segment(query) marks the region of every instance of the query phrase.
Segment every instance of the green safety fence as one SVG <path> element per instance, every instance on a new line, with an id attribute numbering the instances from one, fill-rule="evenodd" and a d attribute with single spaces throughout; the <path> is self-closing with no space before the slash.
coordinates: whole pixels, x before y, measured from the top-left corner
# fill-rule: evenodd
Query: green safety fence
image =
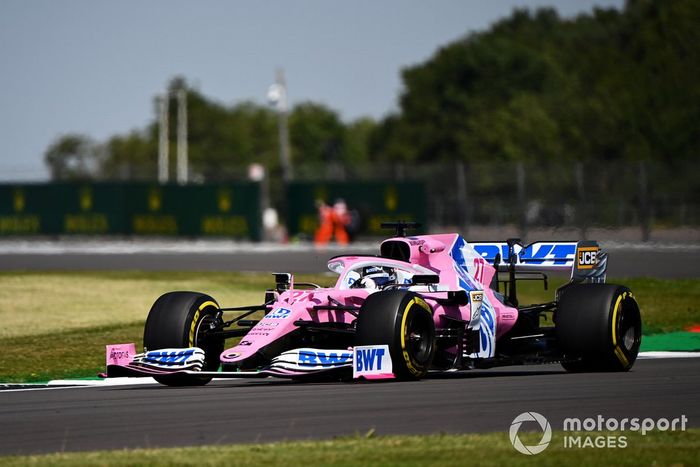
<path id="1" fill-rule="evenodd" d="M 259 183 L 239 182 L 237 183 L 197 185 L 163 185 L 144 183 L 64 183 L 32 184 L 0 184 L 0 235 L 6 236 L 79 234 L 84 235 L 115 234 L 119 235 L 202 236 L 261 239 L 261 196 Z"/>
<path id="2" fill-rule="evenodd" d="M 349 208 L 357 217 L 357 231 L 352 233 L 370 235 L 386 235 L 387 231 L 381 228 L 381 223 L 398 220 L 419 222 L 424 226 L 412 233 L 424 232 L 427 220 L 426 192 L 424 184 L 420 182 L 383 182 L 379 181 L 363 182 L 337 182 L 292 182 L 287 187 L 287 226 L 291 236 L 305 235 L 312 236 L 319 225 L 318 202 L 322 201 L 331 205 L 338 199 L 344 200 Z"/>

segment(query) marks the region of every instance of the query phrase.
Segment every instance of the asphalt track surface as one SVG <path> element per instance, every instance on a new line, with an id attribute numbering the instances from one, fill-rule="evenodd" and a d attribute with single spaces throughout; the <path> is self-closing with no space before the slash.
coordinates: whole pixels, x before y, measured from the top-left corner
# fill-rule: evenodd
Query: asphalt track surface
<path id="1" fill-rule="evenodd" d="M 596 417 L 672 419 L 686 415 L 689 427 L 700 427 L 700 358 L 639 360 L 631 372 L 625 373 L 567 374 L 557 365 L 506 368 L 446 374 L 415 382 L 335 383 L 299 383 L 282 380 L 237 380 L 215 381 L 204 387 L 172 388 L 157 385 L 14 391 L 0 391 L 0 455 L 24 454 L 105 449 L 143 448 L 225 444 L 323 438 L 367 433 L 371 429 L 378 435 L 439 433 L 500 432 L 506 438 L 513 419 L 522 412 L 535 411 L 547 417 L 555 430 L 561 430 L 566 417 Z"/>
<path id="2" fill-rule="evenodd" d="M 73 253 L 43 254 L 0 252 L 0 270 L 8 271 L 25 270 L 71 270 L 75 271 L 108 270 L 179 271 L 238 271 L 318 273 L 327 271 L 326 264 L 330 257 L 341 254 L 340 250 L 322 250 L 306 249 L 301 251 L 293 250 L 218 252 L 169 252 L 149 253 L 145 252 L 129 253 Z M 608 277 L 700 278 L 700 248 L 686 250 L 679 248 L 661 250 L 631 248 L 610 250 Z M 361 247 L 352 253 L 377 254 L 376 248 Z"/>
<path id="3" fill-rule="evenodd" d="M 282 380 L 220 380 L 198 388 L 170 388 L 151 385 L 85 388 L 40 389 L 18 392 L 0 390 L 0 455 L 25 454 L 106 449 L 163 447 L 322 438 L 366 433 L 373 429 L 377 435 L 404 434 L 490 432 L 506 433 L 516 415 L 533 410 L 547 416 L 554 429 L 560 429 L 566 417 L 632 417 L 673 418 L 687 415 L 690 426 L 700 427 L 700 358 L 661 360 L 640 360 L 630 373 L 584 375 L 564 373 L 558 365 L 506 368 L 439 375 L 419 382 L 345 383 L 299 383 Z M 305 249 L 239 249 L 233 251 L 85 252 L 68 251 L 32 253 L 31 248 L 3 248 L 0 252 L 0 270 L 268 271 L 310 273 L 325 272 L 328 258 L 348 251 Z M 609 277 L 699 278 L 700 248 L 610 248 Z M 372 255 L 376 249 L 364 246 L 354 251 Z"/>

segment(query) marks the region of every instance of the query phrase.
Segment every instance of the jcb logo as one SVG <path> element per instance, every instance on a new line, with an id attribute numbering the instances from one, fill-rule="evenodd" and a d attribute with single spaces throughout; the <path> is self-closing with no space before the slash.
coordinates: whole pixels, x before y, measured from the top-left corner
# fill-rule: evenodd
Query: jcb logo
<path id="1" fill-rule="evenodd" d="M 597 254 L 599 249 L 595 247 L 589 248 L 580 248 L 578 251 L 578 269 L 592 269 L 595 265 L 597 261 Z"/>

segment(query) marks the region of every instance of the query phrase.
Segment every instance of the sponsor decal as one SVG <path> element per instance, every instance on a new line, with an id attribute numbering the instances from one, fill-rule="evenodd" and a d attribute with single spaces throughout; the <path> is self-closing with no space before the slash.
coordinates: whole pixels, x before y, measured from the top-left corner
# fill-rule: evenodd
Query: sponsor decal
<path id="1" fill-rule="evenodd" d="M 196 347 L 182 349 L 174 348 L 151 351 L 136 356 L 130 365 L 138 366 L 149 369 L 161 369 L 177 371 L 187 369 L 200 371 L 205 359 L 205 355 L 203 350 Z"/>
<path id="2" fill-rule="evenodd" d="M 273 322 L 258 322 L 260 323 L 256 324 L 255 328 L 266 328 L 268 329 L 275 328 L 281 323 Z"/>
<path id="3" fill-rule="evenodd" d="M 539 243 L 535 243 L 524 249 L 520 255 L 521 262 L 528 264 L 541 265 L 551 264 L 554 265 L 566 265 L 567 259 L 572 258 L 575 252 L 576 244 Z"/>
<path id="4" fill-rule="evenodd" d="M 597 255 L 599 251 L 599 247 L 580 247 L 577 252 L 577 265 L 579 269 L 592 269 L 596 265 L 597 261 Z"/>
<path id="5" fill-rule="evenodd" d="M 384 268 L 377 266 L 370 266 L 363 268 L 363 275 L 371 274 L 380 273 L 384 272 Z"/>
<path id="6" fill-rule="evenodd" d="M 262 336 L 266 336 L 270 335 L 270 332 L 276 328 L 281 323 L 273 321 L 267 321 L 263 320 L 256 324 L 245 336 L 256 336 L 254 335 Z M 268 316 L 263 317 L 268 319 Z M 283 316 L 286 317 L 287 315 Z"/>
<path id="7" fill-rule="evenodd" d="M 122 344 L 106 345 L 106 365 L 128 365 L 133 359 L 136 354 L 134 342 L 127 344 Z"/>
<path id="8" fill-rule="evenodd" d="M 571 263 L 575 255 L 576 243 L 570 242 L 538 242 L 524 248 L 518 254 L 519 245 L 516 245 L 517 262 L 530 265 L 551 266 L 555 266 L 559 265 L 564 266 Z M 507 243 L 472 243 L 471 245 L 477 253 L 490 263 L 493 263 L 496 255 L 500 253 L 502 263 L 508 262 L 509 258 L 509 251 Z"/>
<path id="9" fill-rule="evenodd" d="M 374 345 L 372 346 L 356 346 L 353 350 L 353 378 L 358 378 L 364 376 L 387 375 L 392 374 L 393 368 L 388 346 L 386 345 Z"/>
<path id="10" fill-rule="evenodd" d="M 469 291 L 470 303 L 471 315 L 469 324 L 469 328 L 473 329 L 477 329 L 481 319 L 481 313 L 483 298 L 483 291 Z"/>
<path id="11" fill-rule="evenodd" d="M 495 312 L 488 300 L 484 299 L 482 303 L 481 314 L 479 326 L 480 336 L 480 350 L 477 357 L 484 358 L 489 358 L 495 356 L 495 346 L 496 324 Z"/>
<path id="12" fill-rule="evenodd" d="M 352 361 L 353 355 L 351 352 L 340 352 L 324 351 L 309 349 L 299 351 L 297 364 L 301 366 L 322 367 L 342 366 Z"/>
<path id="13" fill-rule="evenodd" d="M 458 237 L 455 242 L 450 252 L 450 256 L 452 257 L 454 262 L 453 266 L 458 278 L 458 286 L 467 291 L 474 290 L 482 287 L 477 287 L 470 274 L 469 274 L 467 262 L 465 258 L 465 250 L 468 250 L 467 242 L 461 237 Z"/>
<path id="14" fill-rule="evenodd" d="M 190 357 L 197 356 L 202 352 L 201 351 L 197 352 L 198 349 L 192 348 L 188 349 L 170 351 L 166 350 L 156 351 L 150 351 L 145 354 L 144 361 L 152 363 L 167 364 L 165 365 L 174 364 L 184 364 Z"/>
<path id="15" fill-rule="evenodd" d="M 288 318 L 291 314 L 291 309 L 280 307 L 272 310 L 271 312 L 264 316 L 264 319 L 284 319 Z"/>
<path id="16" fill-rule="evenodd" d="M 470 320 L 470 327 L 474 329 L 479 329 L 480 337 L 480 352 L 471 355 L 472 358 L 487 358 L 492 357 L 495 353 L 495 342 L 496 326 L 495 311 L 489 302 L 487 297 L 483 295 L 482 286 L 476 284 L 468 269 L 468 262 L 465 256 L 465 252 L 469 253 L 469 246 L 465 240 L 460 236 L 456 240 L 450 252 L 454 262 L 453 266 L 457 274 L 458 282 L 458 287 L 470 293 L 471 302 L 471 306 L 475 307 L 476 303 L 471 294 L 473 292 L 481 293 L 482 297 L 481 306 L 476 309 L 472 309 L 473 316 L 477 311 L 480 315 L 477 323 Z M 486 258 L 486 255 L 477 249 L 477 252 Z"/>

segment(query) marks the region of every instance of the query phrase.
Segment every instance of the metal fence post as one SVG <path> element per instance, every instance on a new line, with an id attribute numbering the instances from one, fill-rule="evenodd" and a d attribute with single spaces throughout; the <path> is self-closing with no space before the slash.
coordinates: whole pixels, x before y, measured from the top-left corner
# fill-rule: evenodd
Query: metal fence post
<path id="1" fill-rule="evenodd" d="M 520 237 L 524 240 L 527 234 L 526 204 L 525 199 L 526 194 L 525 191 L 525 187 L 526 173 L 524 165 L 521 161 L 516 164 L 516 167 L 517 201 L 518 213 L 517 213 L 519 225 Z"/>
<path id="2" fill-rule="evenodd" d="M 586 225 L 587 221 L 587 208 L 585 196 L 584 181 L 584 169 L 582 161 L 575 164 L 575 180 L 578 198 L 578 207 L 576 213 L 576 220 L 579 226 L 581 239 L 587 239 L 587 229 Z"/>
<path id="3" fill-rule="evenodd" d="M 646 163 L 643 161 L 639 161 L 639 198 L 640 220 L 642 239 L 645 242 L 649 241 L 650 237 L 650 215 L 649 192 Z"/>
<path id="4" fill-rule="evenodd" d="M 466 237 L 468 234 L 467 212 L 467 191 L 465 173 L 465 165 L 463 161 L 456 161 L 456 175 L 457 197 L 457 224 L 462 231 L 462 235 Z"/>

